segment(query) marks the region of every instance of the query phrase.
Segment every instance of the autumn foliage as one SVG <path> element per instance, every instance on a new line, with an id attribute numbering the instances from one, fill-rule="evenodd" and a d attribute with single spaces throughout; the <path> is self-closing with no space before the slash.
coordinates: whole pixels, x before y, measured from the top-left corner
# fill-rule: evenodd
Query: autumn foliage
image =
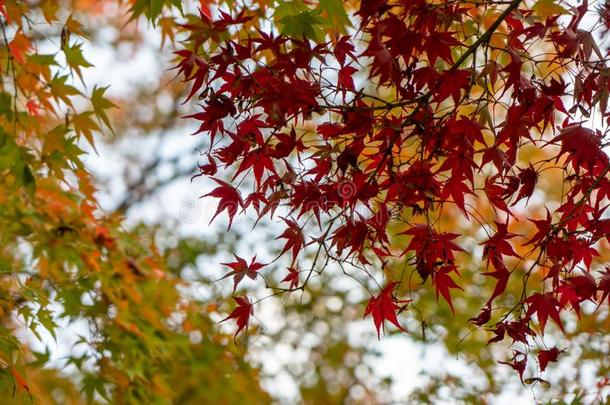
<path id="1" fill-rule="evenodd" d="M 0 397 L 8 403 L 271 403 L 277 377 L 291 376 L 296 393 L 284 402 L 323 403 L 390 403 L 388 379 L 371 369 L 370 359 L 388 333 L 425 344 L 443 344 L 442 353 L 461 356 L 463 368 L 475 368 L 486 384 L 481 389 L 469 375 L 437 374 L 420 366 L 424 387 L 413 387 L 408 400 L 418 404 L 443 400 L 440 387 L 451 391 L 455 401 L 482 402 L 506 389 L 505 381 L 536 388 L 579 404 L 585 380 L 548 372 L 564 360 L 579 377 L 586 374 L 599 402 L 610 386 L 607 333 L 610 327 L 610 163 L 608 147 L 610 73 L 607 41 L 610 30 L 610 3 L 560 0 L 251 0 L 245 1 L 117 0 L 0 0 Z M 160 194 L 174 181 L 216 206 L 199 226 L 215 236 L 189 236 L 174 219 L 141 220 L 140 203 L 152 200 L 157 214 L 173 208 Z M 115 54 L 117 64 L 152 44 L 158 76 L 139 85 L 124 83 L 123 93 L 88 77 L 99 55 Z M 99 157 L 108 170 L 118 164 L 117 154 L 126 156 L 125 172 L 99 177 L 90 163 Z M 270 377 L 262 359 L 270 352 L 289 365 Z M 171 133 L 189 145 L 191 156 L 180 150 Z M 137 137 L 159 148 L 138 150 Z M 118 70 L 96 75 L 105 80 L 122 75 Z M 351 326 L 367 325 L 361 337 Z M 59 360 L 59 345 L 68 352 Z"/>
<path id="2" fill-rule="evenodd" d="M 607 54 L 596 43 L 608 30 L 607 10 L 584 3 L 569 9 L 548 0 L 535 2 L 379 1 L 343 2 L 328 0 L 316 2 L 282 2 L 273 12 L 272 29 L 258 28 L 256 21 L 271 12 L 248 2 L 237 2 L 228 9 L 221 7 L 212 16 L 203 8 L 200 17 L 183 25 L 190 34 L 183 50 L 176 52 L 178 73 L 193 86 L 187 99 L 197 103 L 198 111 L 187 117 L 199 123 L 195 135 L 209 137 L 211 145 L 199 170 L 219 183 L 208 196 L 218 198 L 218 213 L 227 211 L 230 226 L 237 215 L 273 218 L 281 207 L 283 231 L 278 232 L 286 277 L 277 285 L 264 280 L 270 296 L 304 291 L 313 277 L 337 264 L 348 277 L 367 275 L 363 286 L 372 294 L 362 314 L 371 316 L 378 333 L 387 321 L 402 331 L 401 317 L 408 316 L 412 285 L 404 273 L 389 270 L 396 265 L 416 271 L 425 288 L 430 288 L 455 311 L 454 300 L 471 281 L 460 278 L 466 255 L 475 255 L 477 272 L 493 281 L 493 293 L 480 299 L 480 313 L 472 316 L 471 323 L 488 331 L 490 344 L 506 338 L 523 346 L 508 363 L 522 376 L 529 358 L 537 358 L 541 372 L 563 352 L 556 347 L 535 351 L 550 321 L 564 331 L 563 315 L 572 312 L 579 316 L 584 305 L 603 306 L 609 294 L 608 269 L 605 264 L 608 241 L 609 159 L 604 149 L 609 121 Z M 254 279 L 267 270 L 241 262 L 228 265 L 236 287 L 246 274 Z M 239 333 L 245 326 L 252 308 L 245 297 L 237 297 L 239 307 L 228 317 L 236 319 Z M 445 217 L 457 217 L 451 230 L 442 226 Z M 215 177 L 230 172 L 233 181 L 226 183 Z M 477 226 L 478 235 L 461 232 L 469 226 Z"/>
<path id="3" fill-rule="evenodd" d="M 0 396 L 2 404 L 153 403 L 185 403 L 182 397 L 207 403 L 236 403 L 245 397 L 257 403 L 270 401 L 259 385 L 256 371 L 237 357 L 230 335 L 213 332 L 218 321 L 212 320 L 205 304 L 184 301 L 179 288 L 187 285 L 165 257 L 169 252 L 153 242 L 156 229 L 145 226 L 124 227 L 123 213 L 103 208 L 98 199 L 100 189 L 86 157 L 99 155 L 100 135 L 116 136 L 115 131 L 142 130 L 142 124 L 116 120 L 116 110 L 147 102 L 138 96 L 122 101 L 109 95 L 107 84 L 97 85 L 87 79 L 87 70 L 93 67 L 85 50 L 103 30 L 117 33 L 117 45 L 140 48 L 135 20 L 150 12 L 150 2 L 123 2 L 88 0 L 62 1 L 30 1 L 0 0 Z M 180 249 L 175 249 L 178 266 L 189 261 Z M 164 125 L 160 117 L 154 117 L 152 128 Z M 167 84 L 163 89 L 168 94 L 180 93 Z M 200 338 L 193 343 L 189 338 L 194 333 Z M 68 353 L 61 353 L 61 347 L 69 347 Z M 159 92 L 151 89 L 155 100 Z M 180 323 L 171 319 L 182 316 Z"/>

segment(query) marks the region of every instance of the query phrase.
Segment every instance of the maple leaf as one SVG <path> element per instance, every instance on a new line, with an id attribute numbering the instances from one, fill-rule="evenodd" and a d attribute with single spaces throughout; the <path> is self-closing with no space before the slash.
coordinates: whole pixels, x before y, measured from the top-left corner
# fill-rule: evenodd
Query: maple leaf
<path id="1" fill-rule="evenodd" d="M 559 350 L 556 346 L 552 348 L 547 350 L 540 350 L 537 355 L 540 367 L 540 372 L 544 372 L 549 362 L 554 362 L 558 361 L 559 355 L 565 351 L 563 350 Z"/>
<path id="2" fill-rule="evenodd" d="M 514 341 L 519 342 L 526 344 L 527 342 L 527 336 L 535 336 L 534 332 L 529 326 L 529 321 L 525 318 L 520 320 L 507 323 L 507 333 Z"/>
<path id="3" fill-rule="evenodd" d="M 432 30 L 426 40 L 426 44 L 425 46 L 430 65 L 433 66 L 439 57 L 451 65 L 453 61 L 451 54 L 453 49 L 459 48 L 461 44 L 454 36 L 455 33 L 449 32 L 439 32 Z M 459 71 L 458 76 L 459 78 Z"/>
<path id="4" fill-rule="evenodd" d="M 573 258 L 573 266 L 582 261 L 587 270 L 591 268 L 592 261 L 594 257 L 599 257 L 600 255 L 598 251 L 595 248 L 591 247 L 592 241 L 582 238 L 571 237 L 569 240 L 570 250 L 572 254 Z"/>
<path id="5" fill-rule="evenodd" d="M 451 263 L 454 259 L 454 252 L 462 251 L 464 250 L 452 241 L 459 235 L 452 233 L 437 233 L 433 228 L 428 225 L 419 224 L 399 234 L 413 235 L 413 237 L 402 255 L 404 255 L 411 250 L 415 251 L 418 263 L 417 270 L 424 282 L 434 269 L 434 268 L 443 263 Z"/>
<path id="6" fill-rule="evenodd" d="M 253 305 L 248 297 L 244 296 L 240 297 L 233 297 L 238 306 L 225 318 L 219 322 L 224 322 L 230 319 L 235 319 L 238 328 L 234 335 L 234 339 L 238 335 L 241 330 L 247 327 L 250 317 L 254 313 Z"/>
<path id="7" fill-rule="evenodd" d="M 298 270 L 292 267 L 291 267 L 289 268 L 288 269 L 289 274 L 280 281 L 284 282 L 288 282 L 290 283 L 288 288 L 291 290 L 296 288 L 298 286 L 299 282 L 299 274 Z"/>
<path id="8" fill-rule="evenodd" d="M 494 271 L 481 273 L 484 275 L 492 277 L 498 280 L 495 285 L 492 294 L 487 303 L 489 306 L 493 300 L 497 297 L 501 295 L 506 289 L 511 274 L 506 266 L 500 254 L 495 251 L 490 258 L 489 262 L 493 265 Z"/>
<path id="9" fill-rule="evenodd" d="M 208 163 L 204 165 L 198 165 L 200 172 L 199 174 L 195 175 L 191 178 L 191 182 L 194 178 L 204 175 L 206 175 L 211 176 L 216 174 L 218 169 L 215 161 L 212 156 L 208 154 L 207 156 L 208 158 Z"/>
<path id="10" fill-rule="evenodd" d="M 194 68 L 195 59 L 197 55 L 193 52 L 187 49 L 183 49 L 174 52 L 173 54 L 177 55 L 181 59 L 176 66 L 171 69 L 178 69 L 178 74 L 183 74 L 185 78 L 184 80 L 186 81 L 190 80 L 192 72 Z"/>
<path id="11" fill-rule="evenodd" d="M 339 70 L 338 77 L 337 87 L 342 90 L 344 96 L 346 91 L 347 90 L 351 91 L 355 90 L 354 82 L 352 77 L 358 70 L 352 66 L 345 66 Z"/>
<path id="12" fill-rule="evenodd" d="M 283 219 L 288 226 L 282 234 L 275 239 L 280 239 L 282 238 L 287 240 L 285 245 L 280 254 L 281 255 L 288 251 L 288 250 L 292 249 L 292 253 L 293 261 L 295 260 L 298 254 L 305 244 L 305 240 L 301 229 L 299 225 L 294 221 L 289 219 Z"/>
<path id="13" fill-rule="evenodd" d="M 237 130 L 237 135 L 241 138 L 252 143 L 258 144 L 260 147 L 265 146 L 265 143 L 261 129 L 268 127 L 269 125 L 268 123 L 260 119 L 261 115 L 260 114 L 256 114 L 244 120 L 238 125 Z"/>
<path id="14" fill-rule="evenodd" d="M 296 149 L 297 153 L 306 149 L 301 139 L 297 139 L 295 128 L 291 128 L 290 134 L 280 133 L 282 134 L 274 134 L 278 141 L 271 153 L 275 159 L 279 159 L 287 157 Z"/>
<path id="15" fill-rule="evenodd" d="M 479 244 L 484 246 L 483 253 L 483 257 L 484 259 L 492 257 L 495 255 L 502 255 L 507 256 L 520 257 L 514 250 L 508 240 L 518 235 L 508 232 L 508 225 L 505 223 L 501 223 L 494 221 L 497 229 L 494 235 L 484 242 Z"/>
<path id="16" fill-rule="evenodd" d="M 26 61 L 26 53 L 31 49 L 29 38 L 19 29 L 15 34 L 14 38 L 9 42 L 8 47 L 12 56 L 16 62 L 23 65 Z"/>
<path id="17" fill-rule="evenodd" d="M 463 181 L 465 179 L 461 179 L 458 177 L 453 177 L 452 180 L 448 181 L 442 191 L 441 197 L 446 198 L 450 195 L 460 210 L 466 218 L 469 218 L 468 212 L 466 211 L 465 204 L 465 194 L 474 194 L 470 189 Z"/>
<path id="18" fill-rule="evenodd" d="M 457 71 L 448 71 L 442 76 L 441 76 L 439 89 L 436 95 L 437 100 L 440 102 L 451 96 L 456 105 L 457 103 L 458 105 L 461 94 L 461 90 L 469 88 L 471 73 L 466 70 L 459 70 Z"/>
<path id="19" fill-rule="evenodd" d="M 193 54 L 191 57 L 195 56 L 194 57 L 194 63 L 197 67 L 196 73 L 194 73 L 192 77 L 184 79 L 187 81 L 193 81 L 192 85 L 191 90 L 183 103 L 184 104 L 189 100 L 202 88 L 208 77 L 209 67 L 200 57 Z M 189 67 L 189 69 L 192 69 L 192 63 Z"/>
<path id="20" fill-rule="evenodd" d="M 504 362 L 500 361 L 499 363 L 508 365 L 518 372 L 521 381 L 523 381 L 523 375 L 525 371 L 527 364 L 527 355 L 519 351 L 515 350 L 512 358 L 510 362 Z"/>
<path id="21" fill-rule="evenodd" d="M 104 95 L 108 87 L 100 87 L 94 86 L 91 97 L 91 102 L 96 116 L 100 120 L 112 131 L 112 128 L 110 120 L 106 112 L 106 110 L 113 108 L 118 108 L 116 105 L 106 98 L 105 99 Z"/>
<path id="22" fill-rule="evenodd" d="M 321 14 L 325 17 L 327 27 L 332 27 L 333 31 L 345 32 L 347 27 L 351 26 L 350 20 L 348 16 L 342 0 L 320 0 L 318 6 Z"/>
<path id="23" fill-rule="evenodd" d="M 316 10 L 311 10 L 302 2 L 294 1 L 296 2 L 282 2 L 275 8 L 274 17 L 279 26 L 280 32 L 287 37 L 298 38 L 308 38 L 320 42 L 321 38 L 321 26 L 324 22 Z"/>
<path id="24" fill-rule="evenodd" d="M 527 316 L 530 317 L 535 313 L 537 314 L 542 334 L 544 334 L 546 323 L 549 317 L 558 325 L 564 333 L 563 324 L 559 315 L 560 304 L 554 296 L 552 292 L 548 292 L 543 294 L 535 293 L 526 299 L 525 301 L 528 305 Z"/>
<path id="25" fill-rule="evenodd" d="M 437 272 L 433 274 L 433 283 L 435 287 L 437 302 L 438 300 L 439 293 L 441 294 L 450 307 L 452 312 L 455 314 L 455 310 L 452 301 L 450 290 L 453 289 L 458 289 L 463 290 L 460 286 L 456 284 L 449 274 L 451 272 L 456 272 L 458 267 L 452 265 L 441 267 Z"/>
<path id="26" fill-rule="evenodd" d="M 503 95 L 509 88 L 513 87 L 517 90 L 519 90 L 521 86 L 521 71 L 523 63 L 521 57 L 517 51 L 509 47 L 508 52 L 511 57 L 511 62 L 500 72 L 508 72 L 508 76 L 505 83 L 504 88 Z"/>
<path id="27" fill-rule="evenodd" d="M 571 304 L 579 316 L 580 316 L 578 304 L 579 303 L 593 298 L 597 290 L 596 280 L 587 272 L 583 272 L 583 275 L 573 277 L 569 279 L 569 284 L 570 288 L 578 299 L 575 307 L 574 305 L 575 301 L 571 301 Z M 564 307 L 563 295 L 560 300 L 560 304 Z"/>
<path id="28" fill-rule="evenodd" d="M 234 179 L 241 173 L 252 167 L 257 185 L 261 184 L 261 180 L 265 170 L 266 170 L 272 173 L 276 173 L 274 165 L 272 160 L 266 152 L 266 151 L 261 148 L 247 154 L 243 159 L 233 178 Z"/>
<path id="29" fill-rule="evenodd" d="M 348 247 L 350 248 L 349 255 L 357 251 L 359 259 L 362 263 L 368 263 L 363 255 L 364 244 L 366 240 L 369 231 L 365 221 L 361 220 L 349 221 L 345 224 L 337 229 L 333 235 L 333 245 L 336 245 L 339 257 L 343 254 L 343 250 Z"/>
<path id="30" fill-rule="evenodd" d="M 570 14 L 567 10 L 561 6 L 554 0 L 539 0 L 532 6 L 532 10 L 538 15 L 545 19 L 551 16 L 559 14 Z"/>
<path id="31" fill-rule="evenodd" d="M 248 265 L 246 261 L 242 258 L 234 254 L 236 260 L 235 262 L 229 263 L 220 263 L 223 265 L 228 267 L 232 269 L 230 272 L 221 278 L 222 279 L 233 276 L 234 286 L 234 293 L 238 285 L 243 279 L 246 276 L 255 281 L 258 275 L 257 272 L 266 265 L 256 262 L 256 255 L 251 259 L 251 263 Z"/>
<path id="32" fill-rule="evenodd" d="M 392 6 L 387 4 L 386 0 L 365 0 L 360 2 L 360 6 L 359 10 L 357 14 L 361 16 L 367 22 L 369 18 L 374 15 L 380 15 L 391 8 Z"/>
<path id="33" fill-rule="evenodd" d="M 580 319 L 580 304 L 581 300 L 573 287 L 567 284 L 565 284 L 558 287 L 557 291 L 559 295 L 559 302 L 562 308 L 566 308 L 568 303 L 570 304 L 577 314 Z"/>
<path id="34" fill-rule="evenodd" d="M 228 229 L 230 229 L 234 217 L 239 207 L 243 207 L 243 201 L 237 189 L 225 182 L 215 178 L 211 178 L 217 182 L 220 186 L 215 189 L 211 192 L 203 196 L 204 197 L 210 196 L 220 199 L 216 212 L 210 221 L 210 224 L 216 217 L 216 216 L 226 209 L 229 217 L 229 222 Z"/>
<path id="35" fill-rule="evenodd" d="M 501 186 L 495 183 L 496 176 L 485 179 L 485 186 L 484 190 L 486 195 L 490 202 L 494 207 L 499 209 L 505 212 L 510 215 L 512 215 L 512 213 L 508 207 L 507 203 L 504 198 L 507 193 L 507 188 Z"/>
<path id="36" fill-rule="evenodd" d="M 470 323 L 471 321 L 474 325 L 481 326 L 485 324 L 490 321 L 491 317 L 491 309 L 488 305 L 481 310 L 481 311 L 477 317 L 471 318 L 469 319 Z"/>
<path id="37" fill-rule="evenodd" d="M 371 66 L 370 73 L 371 78 L 379 76 L 379 83 L 386 83 L 391 82 L 398 83 L 400 80 L 400 67 L 397 60 L 393 56 L 390 50 L 382 40 L 382 36 L 381 29 L 376 29 L 372 36 L 367 48 L 362 55 L 373 58 L 373 62 Z"/>
<path id="38" fill-rule="evenodd" d="M 525 169 L 520 172 L 519 177 L 520 182 L 521 186 L 519 193 L 513 204 L 514 205 L 518 203 L 521 199 L 525 198 L 529 199 L 533 193 L 538 179 L 538 174 L 531 164 L 530 167 Z"/>
<path id="39" fill-rule="evenodd" d="M 66 44 L 63 47 L 66 62 L 71 72 L 74 71 L 82 82 L 82 76 L 81 67 L 88 68 L 93 66 L 85 58 L 82 52 L 82 43 L 77 43 L 72 45 Z"/>
<path id="40" fill-rule="evenodd" d="M 75 114 L 72 118 L 72 123 L 76 134 L 84 136 L 91 146 L 95 148 L 93 134 L 93 132 L 100 132 L 100 128 L 94 120 L 90 117 L 94 114 L 91 112 L 84 112 L 79 114 Z"/>
<path id="41" fill-rule="evenodd" d="M 543 241 L 546 237 L 551 227 L 552 218 L 550 212 L 546 210 L 547 214 L 546 219 L 542 220 L 537 220 L 529 219 L 529 221 L 533 222 L 537 229 L 536 234 L 531 238 L 523 246 L 531 244 L 535 245 Z"/>
<path id="42" fill-rule="evenodd" d="M 568 160 L 576 170 L 583 168 L 593 171 L 597 168 L 604 168 L 608 163 L 608 157 L 601 147 L 602 138 L 601 134 L 595 132 L 578 124 L 574 124 L 566 126 L 560 130 L 560 134 L 552 140 L 552 142 L 561 141 L 561 150 L 557 156 L 557 160 L 565 154 L 568 154 Z"/>
<path id="43" fill-rule="evenodd" d="M 334 54 L 337 60 L 341 66 L 345 65 L 346 56 L 354 57 L 355 47 L 349 42 L 351 37 L 347 36 L 343 36 L 336 42 L 334 50 Z"/>
<path id="44" fill-rule="evenodd" d="M 406 332 L 406 331 L 399 323 L 395 312 L 400 309 L 392 295 L 392 291 L 399 282 L 391 282 L 383 288 L 377 296 L 370 299 L 365 311 L 364 317 L 371 315 L 378 334 L 378 340 L 380 337 L 380 331 L 381 329 L 385 330 L 384 321 L 388 321 L 394 325 L 399 329 Z"/>
<path id="45" fill-rule="evenodd" d="M 527 336 L 535 336 L 534 332 L 529 326 L 527 319 L 521 319 L 521 320 L 510 322 L 509 323 L 503 322 L 498 323 L 495 328 L 491 329 L 491 330 L 496 336 L 489 340 L 488 344 L 496 342 L 503 340 L 506 333 L 515 341 L 527 344 Z"/>

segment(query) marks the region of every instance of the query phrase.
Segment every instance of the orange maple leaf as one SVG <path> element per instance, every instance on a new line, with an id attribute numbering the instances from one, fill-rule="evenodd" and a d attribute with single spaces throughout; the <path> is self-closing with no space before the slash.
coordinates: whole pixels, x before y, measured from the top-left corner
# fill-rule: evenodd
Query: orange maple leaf
<path id="1" fill-rule="evenodd" d="M 25 55 L 30 49 L 30 42 L 27 36 L 21 31 L 17 31 L 14 38 L 9 44 L 9 49 L 15 61 L 20 64 L 24 64 L 26 55 Z"/>

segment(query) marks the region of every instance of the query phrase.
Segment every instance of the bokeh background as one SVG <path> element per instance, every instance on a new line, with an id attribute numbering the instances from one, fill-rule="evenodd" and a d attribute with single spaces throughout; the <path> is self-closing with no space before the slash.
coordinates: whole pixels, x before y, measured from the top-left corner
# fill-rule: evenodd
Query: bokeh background
<path id="1" fill-rule="evenodd" d="M 274 240 L 278 224 L 270 221 L 255 224 L 256 217 L 238 216 L 229 232 L 225 213 L 210 223 L 216 209 L 216 200 L 201 197 L 211 191 L 212 184 L 197 175 L 210 141 L 204 135 L 192 136 L 196 125 L 183 117 L 195 111 L 197 99 L 181 104 L 189 90 L 176 76 L 174 51 L 180 47 L 180 38 L 172 38 L 171 23 L 180 16 L 169 11 L 155 26 L 142 17 L 130 21 L 129 5 L 110 1 L 82 0 L 62 3 L 63 8 L 75 11 L 89 39 L 83 43 L 83 53 L 93 67 L 83 70 L 82 81 L 74 77 L 74 86 L 88 92 L 96 86 L 109 86 L 106 95 L 119 107 L 108 112 L 114 128 L 96 136 L 95 149 L 85 141 L 81 146 L 87 153 L 83 161 L 95 176 L 96 195 L 104 215 L 121 223 L 121 227 L 132 236 L 134 255 L 141 249 L 157 249 L 174 276 L 184 282 L 177 288 L 182 306 L 197 305 L 189 328 L 179 313 L 168 318 L 180 326 L 182 356 L 165 353 L 168 376 L 161 390 L 170 390 L 173 403 L 296 403 L 325 404 L 456 403 L 461 402 L 500 404 L 533 403 L 537 401 L 594 402 L 608 394 L 603 378 L 609 370 L 608 310 L 584 307 L 582 325 L 567 322 L 566 337 L 549 325 L 550 341 L 561 346 L 570 338 L 572 349 L 547 376 L 550 387 L 541 384 L 523 385 L 512 369 L 499 364 L 511 350 L 501 344 L 487 347 L 488 334 L 466 322 L 478 313 L 493 284 L 474 275 L 480 267 L 480 248 L 474 239 L 470 245 L 473 283 L 466 292 L 455 297 L 456 315 L 429 290 L 414 282 L 416 316 L 401 318 L 409 334 L 399 333 L 389 327 L 379 340 L 370 319 L 362 320 L 366 297 L 355 280 L 343 277 L 341 268 L 330 268 L 312 282 L 306 291 L 289 297 L 271 298 L 260 303 L 246 335 L 232 341 L 233 326 L 220 322 L 230 311 L 231 281 L 219 279 L 227 272 L 220 263 L 233 261 L 233 253 L 247 257 L 247 252 L 256 252 L 259 262 L 271 262 L 283 246 Z M 92 347 L 81 344 L 83 337 L 92 334 L 89 321 L 58 317 L 55 335 L 42 330 L 37 336 L 24 328 L 20 336 L 36 353 L 46 353 L 50 360 L 47 370 L 36 375 L 39 387 L 49 386 L 48 403 L 79 403 L 78 383 L 90 378 L 75 359 L 87 356 Z M 61 38 L 61 27 L 47 28 L 38 44 L 40 52 L 55 52 Z M 121 367 L 117 365 L 106 383 L 121 387 Z M 263 295 L 259 284 L 245 280 L 240 290 Z M 529 211 L 543 213 L 544 194 L 533 199 Z M 473 226 L 448 217 L 446 226 L 462 229 Z M 102 402 L 107 400 L 94 388 L 89 398 Z M 187 4 L 186 11 L 195 12 L 197 3 Z M 98 363 L 89 370 L 94 374 L 102 366 Z"/>

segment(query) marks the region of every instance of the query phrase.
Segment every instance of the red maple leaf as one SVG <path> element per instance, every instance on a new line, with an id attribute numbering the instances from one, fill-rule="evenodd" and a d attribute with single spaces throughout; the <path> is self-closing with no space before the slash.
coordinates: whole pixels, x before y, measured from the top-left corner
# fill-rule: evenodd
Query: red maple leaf
<path id="1" fill-rule="evenodd" d="M 515 350 L 512 357 L 511 362 L 504 362 L 500 361 L 499 363 L 508 365 L 518 372 L 521 380 L 523 381 L 523 374 L 525 370 L 527 363 L 527 355 L 519 351 Z"/>
<path id="2" fill-rule="evenodd" d="M 301 228 L 295 221 L 287 219 L 283 219 L 288 226 L 282 234 L 275 239 L 286 239 L 286 243 L 280 254 L 281 255 L 288 251 L 288 250 L 292 250 L 292 256 L 294 261 L 305 244 L 305 240 Z"/>
<path id="3" fill-rule="evenodd" d="M 454 261 L 454 253 L 464 250 L 452 241 L 459 235 L 452 233 L 437 233 L 432 227 L 422 224 L 418 224 L 398 234 L 401 235 L 414 235 L 403 254 L 411 250 L 415 251 L 417 256 L 427 267 L 431 268 L 437 265 L 437 263 L 444 263 Z"/>
<path id="4" fill-rule="evenodd" d="M 488 341 L 488 344 L 501 341 L 504 339 L 505 334 L 507 334 L 516 342 L 527 344 L 527 336 L 535 336 L 534 331 L 529 326 L 529 320 L 523 319 L 511 322 L 500 322 L 493 328 L 491 330 L 496 336 Z"/>
<path id="5" fill-rule="evenodd" d="M 486 241 L 480 244 L 484 245 L 483 256 L 484 259 L 492 257 L 496 254 L 507 256 L 520 257 L 513 249 L 508 240 L 518 235 L 516 235 L 507 231 L 508 225 L 505 223 L 501 223 L 494 221 L 497 228 L 496 233 Z"/>
<path id="6" fill-rule="evenodd" d="M 259 270 L 266 265 L 261 263 L 256 262 L 256 256 L 253 257 L 249 266 L 246 261 L 242 258 L 234 254 L 236 262 L 228 263 L 220 263 L 223 265 L 228 267 L 232 269 L 230 272 L 221 278 L 222 279 L 233 276 L 234 286 L 234 293 L 239 283 L 243 280 L 243 278 L 246 276 L 253 280 L 257 278 Z"/>
<path id="7" fill-rule="evenodd" d="M 208 153 L 208 159 L 209 163 L 202 165 L 198 164 L 198 166 L 200 173 L 195 175 L 191 178 L 191 181 L 196 178 L 202 176 L 206 175 L 207 176 L 211 176 L 217 173 L 217 166 L 215 161 L 212 156 Z"/>
<path id="8" fill-rule="evenodd" d="M 229 222 L 228 229 L 230 229 L 234 217 L 239 207 L 243 207 L 243 201 L 237 189 L 225 182 L 215 178 L 211 178 L 217 182 L 220 186 L 215 189 L 202 197 L 212 196 L 210 197 L 220 198 L 220 200 L 216 211 L 210 222 L 211 223 L 216 217 L 216 216 L 226 209 L 229 217 Z"/>
<path id="9" fill-rule="evenodd" d="M 242 296 L 244 297 L 233 297 L 237 304 L 238 305 L 227 317 L 220 321 L 221 323 L 230 319 L 235 319 L 238 328 L 234 335 L 234 339 L 238 335 L 240 331 L 248 325 L 250 317 L 254 313 L 253 305 L 250 301 L 248 297 Z"/>
<path id="10" fill-rule="evenodd" d="M 354 57 L 353 51 L 354 53 L 355 47 L 349 42 L 351 37 L 347 36 L 343 36 L 336 42 L 334 50 L 334 55 L 337 60 L 342 66 L 345 64 L 346 56 Z"/>
<path id="11" fill-rule="evenodd" d="M 525 301 L 528 305 L 527 316 L 530 317 L 535 313 L 537 314 L 541 329 L 541 332 L 544 333 L 546 323 L 549 317 L 559 326 L 562 331 L 564 331 L 562 322 L 559 315 L 559 311 L 561 308 L 560 304 L 551 292 L 549 292 L 542 294 L 536 293 L 527 298 Z"/>
<path id="12" fill-rule="evenodd" d="M 461 90 L 469 87 L 471 74 L 468 70 L 458 70 L 456 71 L 449 71 L 442 75 L 440 81 L 440 85 L 436 96 L 438 101 L 440 102 L 451 96 L 456 104 L 458 104 L 461 94 Z"/>
<path id="13" fill-rule="evenodd" d="M 26 108 L 28 112 L 31 116 L 37 117 L 40 116 L 40 112 L 41 106 L 34 100 L 29 100 L 26 104 Z"/>
<path id="14" fill-rule="evenodd" d="M 484 190 L 486 195 L 490 202 L 494 207 L 503 211 L 512 216 L 512 213 L 508 207 L 507 203 L 504 198 L 504 196 L 506 193 L 507 189 L 497 184 L 495 181 L 499 176 L 494 176 L 487 179 L 486 177 Z"/>
<path id="15" fill-rule="evenodd" d="M 540 220 L 528 219 L 533 222 L 537 229 L 537 233 L 530 239 L 529 239 L 527 243 L 522 246 L 525 246 L 531 244 L 535 245 L 541 242 L 545 239 L 548 234 L 551 227 L 552 218 L 550 213 L 547 208 L 547 214 L 546 219 Z"/>
<path id="16" fill-rule="evenodd" d="M 590 273 L 587 272 L 583 272 L 583 275 L 573 277 L 569 280 L 572 287 L 581 301 L 589 300 L 594 297 L 597 289 L 596 282 Z"/>
<path id="17" fill-rule="evenodd" d="M 363 263 L 368 263 L 363 254 L 364 248 L 364 244 L 367 238 L 369 231 L 365 221 L 361 220 L 349 221 L 345 224 L 337 229 L 333 235 L 333 240 L 332 244 L 336 246 L 338 255 L 341 256 L 345 248 L 349 248 L 348 256 L 355 252 L 357 252 L 359 260 Z"/>
<path id="18" fill-rule="evenodd" d="M 399 307 L 392 295 L 392 291 L 399 282 L 391 282 L 383 288 L 377 297 L 373 297 L 370 299 L 365 311 L 364 317 L 371 315 L 373 318 L 374 323 L 377 330 L 378 340 L 380 337 L 380 331 L 381 329 L 385 330 L 384 321 L 387 320 L 401 330 L 407 332 L 399 323 L 396 314 Z"/>
<path id="19" fill-rule="evenodd" d="M 531 164 L 530 167 L 522 170 L 519 175 L 519 179 L 521 186 L 518 195 L 513 204 L 514 205 L 518 203 L 521 199 L 525 198 L 529 200 L 533 193 L 538 179 L 538 174 Z"/>
<path id="20" fill-rule="evenodd" d="M 469 218 L 468 212 L 465 207 L 465 194 L 474 194 L 469 187 L 464 183 L 464 179 L 458 177 L 454 177 L 446 183 L 442 191 L 441 196 L 442 198 L 446 198 L 449 196 L 451 196 L 458 207 L 467 219 Z"/>
<path id="21" fill-rule="evenodd" d="M 557 157 L 557 161 L 564 154 L 568 155 L 567 159 L 575 169 L 585 168 L 593 172 L 597 166 L 598 170 L 608 165 L 608 157 L 602 149 L 601 143 L 603 138 L 599 133 L 587 128 L 585 128 L 578 124 L 572 124 L 566 126 L 560 130 L 560 134 L 552 140 L 552 142 L 561 141 L 561 149 Z"/>
<path id="22" fill-rule="evenodd" d="M 298 270 L 292 267 L 288 268 L 289 273 L 286 277 L 282 279 L 282 282 L 288 282 L 290 283 L 288 288 L 291 290 L 296 288 L 298 286 L 299 280 L 299 274 Z"/>
<path id="23" fill-rule="evenodd" d="M 233 178 L 233 180 L 241 173 L 251 168 L 252 167 L 257 186 L 261 184 L 261 180 L 263 175 L 266 170 L 272 173 L 276 172 L 273 162 L 266 149 L 267 148 L 260 148 L 245 155 Z"/>
<path id="24" fill-rule="evenodd" d="M 488 301 L 486 305 L 490 305 L 493 300 L 497 297 L 501 295 L 506 289 L 511 274 L 510 272 L 504 263 L 500 254 L 495 253 L 489 260 L 493 266 L 494 271 L 490 271 L 482 273 L 483 275 L 492 277 L 496 279 L 497 281 L 491 296 Z"/>
<path id="25" fill-rule="evenodd" d="M 454 307 L 452 301 L 450 290 L 453 289 L 458 289 L 463 290 L 460 286 L 456 284 L 449 274 L 451 272 L 456 272 L 458 267 L 452 265 L 441 267 L 433 276 L 433 283 L 435 287 L 436 291 L 436 297 L 438 302 L 438 297 L 440 293 L 449 305 L 453 313 L 455 313 Z"/>
<path id="26" fill-rule="evenodd" d="M 488 305 L 481 310 L 481 311 L 477 317 L 470 318 L 469 321 L 473 323 L 474 325 L 481 326 L 485 324 L 490 321 L 491 317 L 491 309 Z"/>
<path id="27" fill-rule="evenodd" d="M 560 354 L 564 352 L 563 350 L 559 350 L 556 346 L 552 348 L 547 350 L 540 350 L 537 355 L 540 366 L 540 371 L 543 372 L 546 368 L 549 362 L 556 362 Z"/>
<path id="28" fill-rule="evenodd" d="M 339 70 L 338 76 L 337 87 L 342 90 L 344 96 L 346 91 L 347 90 L 351 91 L 355 90 L 354 82 L 352 77 L 358 70 L 352 66 L 345 66 Z"/>

